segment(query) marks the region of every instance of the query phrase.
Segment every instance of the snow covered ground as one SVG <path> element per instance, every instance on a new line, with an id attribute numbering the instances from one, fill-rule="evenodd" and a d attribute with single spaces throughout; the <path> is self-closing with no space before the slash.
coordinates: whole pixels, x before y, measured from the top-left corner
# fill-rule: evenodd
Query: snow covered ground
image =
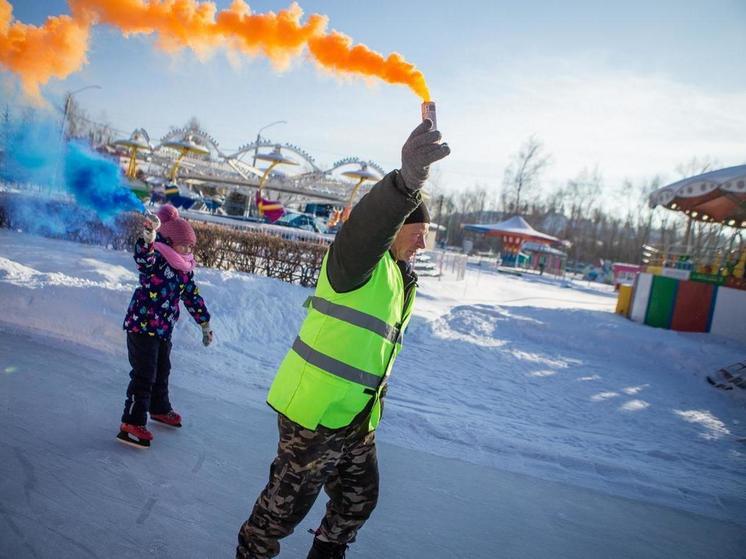
<path id="1" fill-rule="evenodd" d="M 613 314 L 614 294 L 580 283 L 567 288 L 548 278 L 510 276 L 471 268 L 463 282 L 423 278 L 414 318 L 394 372 L 379 437 L 383 486 L 382 502 L 351 552 L 351 557 L 742 557 L 746 546 L 746 446 L 737 439 L 746 435 L 744 399 L 709 387 L 703 379 L 710 370 L 746 358 L 746 349 L 733 341 L 702 334 L 684 334 L 641 326 Z M 0 557 L 231 557 L 236 532 L 265 481 L 276 442 L 274 417 L 263 401 L 275 369 L 298 330 L 308 290 L 262 277 L 200 269 L 196 276 L 213 317 L 216 343 L 205 350 L 192 320 L 184 313 L 174 336 L 172 399 L 185 417 L 185 428 L 177 432 L 156 428 L 153 448 L 142 453 L 114 442 L 128 371 L 121 320 L 137 278 L 130 254 L 0 230 L 0 518 Z M 282 557 L 303 557 L 311 538 L 299 531 L 287 541 Z M 316 527 L 324 498 L 301 527 Z"/>

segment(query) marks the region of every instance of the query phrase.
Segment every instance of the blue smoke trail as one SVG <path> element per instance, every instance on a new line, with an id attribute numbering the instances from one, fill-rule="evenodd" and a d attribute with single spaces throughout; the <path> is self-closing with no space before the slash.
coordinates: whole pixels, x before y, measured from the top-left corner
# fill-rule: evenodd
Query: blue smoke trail
<path id="1" fill-rule="evenodd" d="M 123 184 L 122 174 L 119 166 L 102 156 L 97 154 L 84 144 L 77 142 L 70 142 L 65 154 L 64 177 L 67 191 L 72 194 L 79 205 L 94 210 L 102 221 L 107 221 L 116 215 L 124 211 L 143 211 L 144 207 L 142 203 L 129 188 Z"/>
<path id="2" fill-rule="evenodd" d="M 117 215 L 127 211 L 143 211 L 144 207 L 142 203 L 126 185 L 121 171 L 118 165 L 95 152 L 84 143 L 72 142 L 65 147 L 61 139 L 59 125 L 51 121 L 21 122 L 12 128 L 6 147 L 5 162 L 1 176 L 8 183 L 37 185 L 46 188 L 48 193 L 62 190 L 73 197 L 79 207 L 91 210 L 104 222 L 110 222 Z"/>
<path id="3" fill-rule="evenodd" d="M 62 162 L 62 146 L 59 129 L 54 123 L 47 121 L 38 122 L 30 121 L 14 124 L 9 131 L 5 148 L 5 160 L 2 169 L 2 178 L 7 182 L 22 185 L 37 185 L 51 189 L 55 182 L 55 177 L 59 170 Z"/>

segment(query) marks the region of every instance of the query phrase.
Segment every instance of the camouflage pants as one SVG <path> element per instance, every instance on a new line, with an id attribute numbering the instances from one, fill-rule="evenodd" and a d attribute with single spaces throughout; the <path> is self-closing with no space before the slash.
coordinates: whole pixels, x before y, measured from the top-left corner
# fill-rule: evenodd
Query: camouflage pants
<path id="1" fill-rule="evenodd" d="M 309 511 L 323 486 L 329 498 L 325 514 L 317 534 L 318 538 L 329 542 L 346 544 L 354 541 L 357 532 L 369 517 L 377 503 L 379 479 L 374 432 L 368 432 L 366 421 L 342 429 L 332 430 L 319 426 L 316 431 L 308 430 L 278 414 L 278 420 L 280 437 L 277 456 L 271 465 L 269 482 L 257 499 L 250 517 L 242 526 L 238 536 L 237 559 L 262 559 L 276 556 L 280 550 L 279 540 L 290 534 Z"/>

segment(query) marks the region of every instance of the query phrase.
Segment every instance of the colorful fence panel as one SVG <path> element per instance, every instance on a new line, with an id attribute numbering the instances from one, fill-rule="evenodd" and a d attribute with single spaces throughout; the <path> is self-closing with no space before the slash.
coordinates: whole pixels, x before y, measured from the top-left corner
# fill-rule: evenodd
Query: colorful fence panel
<path id="1" fill-rule="evenodd" d="M 711 333 L 720 335 L 738 340 L 746 344 L 746 291 L 724 287 L 719 287 L 717 293 L 710 331 Z"/>
<path id="2" fill-rule="evenodd" d="M 678 287 L 675 306 L 671 323 L 671 329 L 679 331 L 694 332 L 707 332 L 709 325 L 716 290 L 716 286 L 712 284 L 693 281 L 681 281 Z"/>
<path id="3" fill-rule="evenodd" d="M 640 273 L 637 278 L 634 288 L 632 308 L 630 314 L 630 319 L 636 322 L 644 322 L 648 304 L 653 277 L 651 273 Z"/>
<path id="4" fill-rule="evenodd" d="M 620 285 L 616 309 L 615 312 L 624 316 L 628 316 L 630 312 L 631 305 L 632 289 L 632 285 Z"/>
<path id="5" fill-rule="evenodd" d="M 676 297 L 677 287 L 680 282 L 675 279 L 656 275 L 653 279 L 647 310 L 645 317 L 645 324 L 656 327 L 666 328 L 670 328 Z"/>

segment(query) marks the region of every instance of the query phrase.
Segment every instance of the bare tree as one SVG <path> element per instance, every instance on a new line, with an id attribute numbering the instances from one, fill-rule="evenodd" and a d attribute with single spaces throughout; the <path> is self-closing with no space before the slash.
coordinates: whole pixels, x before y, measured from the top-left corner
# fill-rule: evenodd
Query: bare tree
<path id="1" fill-rule="evenodd" d="M 584 169 L 573 179 L 568 181 L 565 187 L 559 190 L 559 198 L 567 216 L 563 238 L 572 242 L 575 259 L 579 261 L 584 257 L 594 257 L 597 251 L 598 229 L 603 219 L 598 207 L 602 188 L 602 176 L 597 167 L 592 170 Z"/>
<path id="2" fill-rule="evenodd" d="M 521 213 L 521 196 L 525 198 L 538 183 L 542 172 L 548 167 L 551 159 L 549 155 L 544 153 L 544 148 L 541 141 L 532 135 L 526 140 L 505 171 L 504 178 L 504 190 L 508 200 L 512 200 L 506 208 L 513 213 Z"/>
<path id="3" fill-rule="evenodd" d="M 700 224 L 693 228 L 694 224 L 692 218 L 686 216 L 686 222 L 685 231 L 683 235 L 683 242 L 687 252 L 700 250 L 705 244 L 709 243 L 713 234 L 713 228 L 703 226 L 706 224 Z M 716 160 L 708 156 L 698 157 L 695 156 L 684 163 L 677 165 L 676 170 L 681 179 L 698 175 L 710 171 L 718 164 Z"/>
<path id="4" fill-rule="evenodd" d="M 652 209 L 649 205 L 650 194 L 661 186 L 661 177 L 655 176 L 639 181 L 625 180 L 615 188 L 604 187 L 600 171 L 596 167 L 582 171 L 563 186 L 549 193 L 529 197 L 523 180 L 519 199 L 517 189 L 502 189 L 501 194 L 501 208 L 515 210 L 517 203 L 527 221 L 536 227 L 571 242 L 570 257 L 578 262 L 591 262 L 601 259 L 616 261 L 640 262 L 643 245 L 661 246 L 668 255 L 682 246 L 683 234 L 687 220 L 683 214 L 663 209 Z M 446 238 L 448 245 L 460 245 L 464 236 L 462 224 L 478 221 L 481 213 L 482 221 L 504 219 L 504 215 L 487 211 L 489 198 L 484 198 L 485 187 L 478 185 L 453 193 L 443 192 L 437 202 L 439 208 L 440 222 L 448 227 Z M 689 254 L 699 254 L 724 249 L 731 243 L 736 244 L 736 237 L 728 238 L 722 225 L 693 222 Z M 711 158 L 694 158 L 689 162 L 678 167 L 679 174 L 689 176 L 707 171 L 716 165 Z M 494 248 L 488 239 L 475 237 L 475 249 Z M 521 169 L 513 165 L 510 176 L 516 177 L 515 171 Z M 613 203 L 608 203 L 608 197 L 615 194 Z"/>
<path id="5" fill-rule="evenodd" d="M 654 209 L 650 207 L 649 202 L 650 194 L 661 186 L 661 180 L 659 176 L 656 176 L 637 185 L 635 189 L 637 193 L 637 203 L 638 205 L 636 217 L 637 235 L 636 244 L 638 248 L 651 242 L 651 234 L 653 229 Z M 635 256 L 639 258 L 639 251 Z"/>
<path id="6" fill-rule="evenodd" d="M 569 180 L 564 188 L 560 190 L 560 197 L 566 210 L 569 210 L 569 218 L 568 227 L 574 228 L 581 218 L 590 216 L 591 212 L 596 208 L 600 199 L 602 187 L 602 177 L 597 167 L 591 171 L 584 169 L 573 179 Z"/>
<path id="7" fill-rule="evenodd" d="M 695 156 L 687 161 L 676 166 L 676 171 L 680 176 L 681 179 L 705 173 L 711 170 L 718 165 L 717 160 L 712 158 L 709 156 L 697 157 Z"/>

